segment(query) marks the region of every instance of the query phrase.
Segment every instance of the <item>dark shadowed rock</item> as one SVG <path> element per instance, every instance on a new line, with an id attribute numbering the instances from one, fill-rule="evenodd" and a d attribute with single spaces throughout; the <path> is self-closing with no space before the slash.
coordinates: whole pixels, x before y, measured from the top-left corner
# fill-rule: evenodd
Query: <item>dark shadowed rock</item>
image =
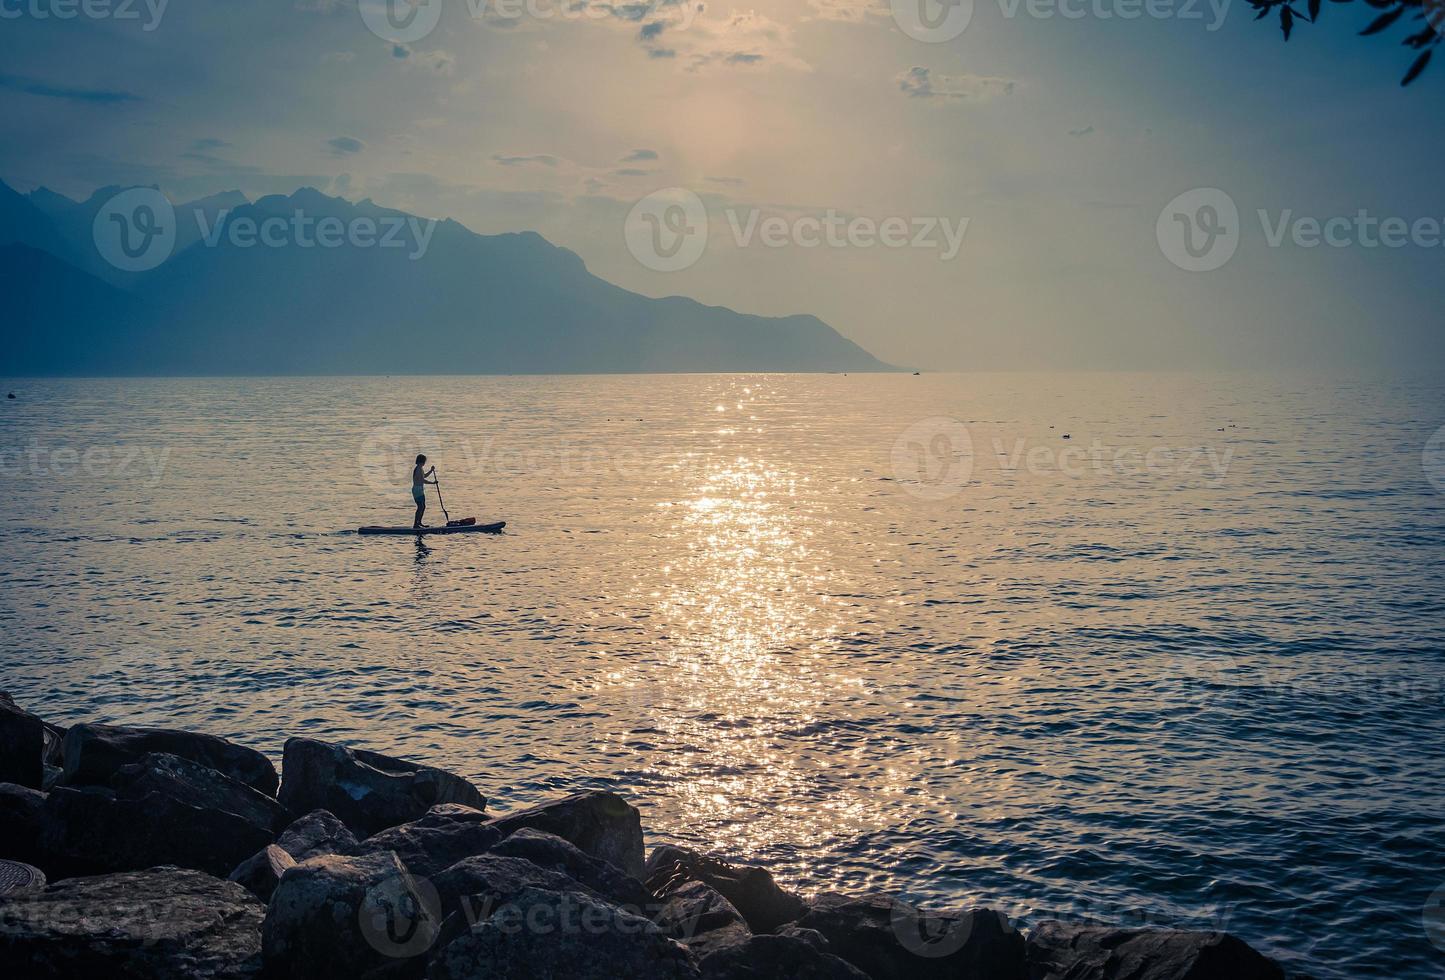
<path id="1" fill-rule="evenodd" d="M 284 783 L 280 792 L 280 802 L 294 813 L 326 808 L 359 835 L 365 836 L 422 817 L 433 805 L 453 803 L 484 811 L 486 800 L 468 781 L 443 770 L 371 752 L 305 738 L 291 738 L 285 744 L 283 760 Z"/>
<path id="2" fill-rule="evenodd" d="M 505 838 L 521 828 L 527 827 L 563 838 L 591 856 L 607 861 L 635 878 L 642 879 L 644 846 L 639 812 L 616 793 L 598 791 L 571 795 L 561 799 L 500 817 L 494 822 Z"/>
<path id="3" fill-rule="evenodd" d="M 64 782 L 68 786 L 107 785 L 120 768 L 140 761 L 148 753 L 163 753 L 177 756 L 218 771 L 268 796 L 276 796 L 278 778 L 273 764 L 261 753 L 216 736 L 177 730 L 77 724 L 66 733 L 63 744 Z"/>
<path id="4" fill-rule="evenodd" d="M 41 847 L 51 867 L 42 864 L 54 877 L 140 870 L 163 864 L 199 870 L 224 879 L 239 863 L 272 842 L 272 832 L 230 812 L 195 807 L 156 791 L 137 799 L 120 799 L 111 791 L 92 788 L 81 790 L 58 786 L 48 795 L 42 814 L 43 823 Z"/>
<path id="5" fill-rule="evenodd" d="M 241 885 L 262 901 L 268 902 L 285 871 L 297 863 L 291 855 L 277 845 L 269 845 L 238 866 L 229 876 L 229 880 Z"/>
<path id="6" fill-rule="evenodd" d="M 413 878 L 393 853 L 358 856 L 322 855 L 290 867 L 273 893 L 262 931 L 262 950 L 268 978 L 293 978 L 297 980 L 356 980 L 371 971 L 390 971 L 403 968 L 396 961 L 413 960 L 429 951 L 440 925 L 435 894 L 424 880 Z"/>
<path id="7" fill-rule="evenodd" d="M 260 933 L 265 907 L 240 886 L 192 870 L 158 868 L 146 871 L 64 880 L 39 891 L 0 901 L 0 976 L 76 980 L 84 978 L 146 978 L 150 980 L 249 980 L 260 968 Z"/>
<path id="8" fill-rule="evenodd" d="M 684 944 L 700 959 L 724 947 L 744 942 L 753 935 L 737 909 L 718 892 L 700 881 L 689 881 L 672 890 L 654 918 L 655 923 L 670 937 Z"/>
<path id="9" fill-rule="evenodd" d="M 776 935 L 790 937 L 801 941 L 821 952 L 831 952 L 830 948 L 826 938 L 820 933 L 813 929 L 806 928 L 793 923 L 788 923 L 776 930 Z"/>
<path id="10" fill-rule="evenodd" d="M 555 835 L 524 826 L 492 848 L 492 852 L 499 855 L 523 858 L 540 867 L 565 874 L 610 901 L 640 914 L 648 914 L 647 909 L 655 903 L 654 897 L 641 881 L 622 871 L 612 863 L 586 854 L 574 844 Z"/>
<path id="11" fill-rule="evenodd" d="M 541 978 L 568 978 L 572 980 L 615 980 L 620 977 L 651 980 L 691 980 L 699 975 L 688 952 L 648 920 L 610 905 L 598 897 L 579 892 L 557 892 L 528 887 L 520 892 L 505 906 L 435 954 L 426 974 L 429 980 L 537 980 Z"/>
<path id="12" fill-rule="evenodd" d="M 877 980 L 1025 980 L 1024 939 L 1000 913 L 983 908 L 944 915 L 923 912 L 905 903 L 880 895 L 858 897 L 826 894 L 813 902 L 795 924 L 818 932 L 827 940 L 831 951 Z"/>
<path id="13" fill-rule="evenodd" d="M 777 977 L 792 980 L 868 980 L 867 975 L 839 957 L 820 951 L 800 939 L 779 935 L 748 936 L 744 941 L 717 949 L 702 960 L 701 970 L 704 980 L 772 980 Z"/>
<path id="14" fill-rule="evenodd" d="M 354 855 L 359 845 L 357 839 L 345 825 L 331 813 L 323 809 L 317 809 L 298 818 L 284 829 L 275 842 L 298 862 L 324 854 Z"/>
<path id="15" fill-rule="evenodd" d="M 487 852 L 501 840 L 500 832 L 483 820 L 475 819 L 485 815 L 473 810 L 453 811 L 436 807 L 419 819 L 380 831 L 358 845 L 355 854 L 368 854 L 390 851 L 395 853 L 413 874 L 431 877 L 465 858 Z"/>
<path id="16" fill-rule="evenodd" d="M 701 881 L 718 891 L 736 907 L 754 932 L 770 932 L 803 914 L 805 907 L 801 899 L 777 885 L 769 871 L 759 867 L 736 866 L 717 858 L 677 846 L 662 845 L 653 849 L 646 866 L 645 882 L 650 889 L 663 896 L 686 881 Z"/>
<path id="17" fill-rule="evenodd" d="M 1111 927 L 1074 925 L 1049 921 L 1035 927 L 1028 938 L 1027 955 L 1030 980 L 1111 980 L 1126 977 L 1130 980 L 1284 980 L 1282 968 L 1235 937 L 1221 932 L 1116 929 Z"/>
<path id="18" fill-rule="evenodd" d="M 35 865 L 45 871 L 50 864 L 42 848 L 42 828 L 46 794 L 28 787 L 7 783 L 0 783 L 0 857 Z"/>
<path id="19" fill-rule="evenodd" d="M 290 821 L 290 815 L 276 800 L 216 770 L 181 757 L 164 753 L 148 753 L 135 763 L 124 766 L 111 778 L 110 784 L 120 799 L 139 799 L 151 793 L 158 792 L 195 807 L 231 813 L 273 833 L 281 831 Z"/>
<path id="20" fill-rule="evenodd" d="M 43 768 L 46 739 L 46 729 L 40 718 L 18 707 L 8 694 L 0 692 L 0 781 L 40 790 L 43 785 Z"/>
<path id="21" fill-rule="evenodd" d="M 496 909 L 509 903 L 520 893 L 528 888 L 559 892 L 573 891 L 591 894 L 590 890 L 565 874 L 554 870 L 540 868 L 526 859 L 492 854 L 480 854 L 460 861 L 432 879 L 445 916 L 460 911 L 468 924 L 475 924 L 489 917 Z"/>

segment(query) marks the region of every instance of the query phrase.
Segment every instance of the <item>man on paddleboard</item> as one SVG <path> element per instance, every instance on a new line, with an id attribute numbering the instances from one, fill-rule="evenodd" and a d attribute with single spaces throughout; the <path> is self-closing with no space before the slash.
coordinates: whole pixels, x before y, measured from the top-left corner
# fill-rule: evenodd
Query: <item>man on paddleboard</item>
<path id="1" fill-rule="evenodd" d="M 426 479 L 434 474 L 434 467 L 429 470 L 423 471 L 427 458 L 424 454 L 418 454 L 416 460 L 412 475 L 412 493 L 416 506 L 416 510 L 413 527 L 418 528 L 422 527 L 423 516 L 426 508 L 425 484 L 436 484 L 435 479 Z"/>

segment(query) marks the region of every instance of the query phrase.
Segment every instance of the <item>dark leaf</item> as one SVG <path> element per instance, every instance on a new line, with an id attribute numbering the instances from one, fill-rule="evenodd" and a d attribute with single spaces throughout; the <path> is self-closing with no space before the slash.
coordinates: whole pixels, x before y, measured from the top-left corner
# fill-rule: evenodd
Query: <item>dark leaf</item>
<path id="1" fill-rule="evenodd" d="M 1379 16 L 1361 32 L 1361 36 L 1368 36 L 1376 34 L 1386 29 L 1394 23 L 1403 15 L 1405 8 L 1400 6 Z"/>
<path id="2" fill-rule="evenodd" d="M 1287 6 L 1282 6 L 1280 12 L 1280 22 L 1285 41 L 1288 41 L 1292 31 L 1294 22 L 1294 14 L 1291 8 Z"/>
<path id="3" fill-rule="evenodd" d="M 1407 72 L 1401 82 L 1401 86 L 1406 86 L 1417 79 L 1423 72 L 1429 63 L 1433 53 L 1433 49 L 1426 51 L 1418 57 Z"/>
<path id="4" fill-rule="evenodd" d="M 1321 0 L 1308 0 L 1308 8 L 1310 21 L 1314 22 L 1318 21 L 1321 9 Z"/>
<path id="5" fill-rule="evenodd" d="M 1258 20 L 1262 19 L 1267 16 L 1269 12 L 1269 8 L 1265 7 L 1260 9 L 1255 19 Z"/>

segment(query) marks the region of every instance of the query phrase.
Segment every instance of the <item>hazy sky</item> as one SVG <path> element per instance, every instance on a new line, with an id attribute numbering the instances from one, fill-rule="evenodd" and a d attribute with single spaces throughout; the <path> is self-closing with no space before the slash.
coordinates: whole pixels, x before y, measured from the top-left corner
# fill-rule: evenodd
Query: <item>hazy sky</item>
<path id="1" fill-rule="evenodd" d="M 887 361 L 926 368 L 1295 366 L 1435 369 L 1445 364 L 1445 243 L 1429 229 L 1445 220 L 1445 63 L 1404 91 L 1397 84 L 1410 59 L 1399 27 L 1377 38 L 1355 37 L 1372 13 L 1364 4 L 1326 5 L 1321 25 L 1301 25 L 1287 45 L 1240 0 L 1153 0 L 1155 17 L 1141 0 L 1066 0 L 1068 17 L 1049 0 L 975 0 L 963 33 L 935 44 L 915 39 L 908 6 L 855 0 L 710 0 L 702 7 L 597 4 L 567 12 L 554 0 L 499 0 L 441 0 L 435 29 L 404 45 L 372 33 L 354 0 L 98 0 L 132 16 L 55 18 L 69 0 L 0 0 L 0 177 L 22 191 L 42 184 L 82 198 L 106 183 L 156 183 L 177 202 L 232 187 L 254 196 L 310 184 L 334 194 L 461 221 L 480 233 L 532 229 L 578 252 L 597 275 L 650 295 L 680 294 L 754 313 L 813 312 Z M 665 188 L 688 188 L 706 203 L 709 233 L 705 254 L 681 272 L 652 271 L 624 247 L 623 224 L 635 201 Z M 781 248 L 739 239 L 752 219 L 824 219 L 830 210 L 845 219 L 903 219 L 911 237 L 935 219 L 968 220 L 961 247 L 804 246 L 786 234 Z M 1213 272 L 1179 269 L 1159 240 L 1184 219 L 1160 213 L 1175 196 L 1199 187 L 1222 189 L 1238 208 L 1233 257 Z M 1397 219 L 1412 230 L 1402 247 L 1386 247 L 1353 219 L 1363 208 L 1369 220 Z M 1335 246 L 1301 247 L 1291 237 L 1336 216 Z M 1181 207 L 1188 220 L 1214 219 L 1194 197 Z M 1284 243 L 1269 243 L 1283 219 Z"/>

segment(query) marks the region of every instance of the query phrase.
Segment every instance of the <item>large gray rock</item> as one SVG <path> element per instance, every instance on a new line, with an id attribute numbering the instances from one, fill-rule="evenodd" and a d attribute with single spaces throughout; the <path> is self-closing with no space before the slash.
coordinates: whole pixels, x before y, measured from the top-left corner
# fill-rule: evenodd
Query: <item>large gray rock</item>
<path id="1" fill-rule="evenodd" d="M 672 845 L 662 845 L 653 849 L 646 866 L 645 881 L 650 889 L 663 896 L 687 881 L 701 881 L 718 891 L 736 907 L 754 932 L 772 932 L 784 923 L 797 919 L 806 909 L 801 899 L 777 885 L 769 871 L 760 867 L 737 866 L 715 857 Z"/>
<path id="2" fill-rule="evenodd" d="M 299 817 L 284 829 L 275 842 L 298 862 L 324 854 L 354 855 L 359 845 L 357 839 L 346 826 L 329 811 L 318 809 Z"/>
<path id="3" fill-rule="evenodd" d="M 512 901 L 434 954 L 427 973 L 429 980 L 540 980 L 544 978 L 567 978 L 571 980 L 615 980 L 622 977 L 650 980 L 694 980 L 699 974 L 688 952 L 647 919 L 614 907 L 597 897 L 580 892 L 557 892 L 528 887 L 513 897 Z"/>
<path id="4" fill-rule="evenodd" d="M 82 724 L 72 727 L 65 735 L 63 743 L 64 781 L 68 786 L 109 785 L 111 779 L 122 767 L 138 762 L 148 753 L 165 753 L 183 758 L 218 771 L 266 795 L 275 797 L 279 779 L 270 760 L 260 753 L 217 736 L 169 729 L 123 727 Z"/>
<path id="5" fill-rule="evenodd" d="M 263 902 L 268 902 L 284 873 L 297 863 L 291 855 L 277 845 L 269 845 L 243 862 L 229 875 L 229 880 L 241 885 Z"/>
<path id="6" fill-rule="evenodd" d="M 121 799 L 109 790 L 57 787 L 48 795 L 42 813 L 42 867 L 54 877 L 140 870 L 160 865 L 173 865 L 203 871 L 223 879 L 241 862 L 273 841 L 271 831 L 229 812 L 195 807 L 156 791 L 139 798 Z"/>
<path id="7" fill-rule="evenodd" d="M 120 799 L 139 799 L 153 792 L 162 793 L 176 800 L 202 809 L 219 810 L 234 814 L 272 833 L 279 832 L 290 823 L 290 815 L 278 801 L 216 770 L 181 757 L 165 753 L 148 753 L 137 762 L 124 766 L 111 778 L 110 784 Z"/>
<path id="8" fill-rule="evenodd" d="M 238 885 L 194 871 L 174 868 L 160 869 L 60 881 L 42 891 L 0 900 L 0 976 L 57 980 L 98 980 L 102 978 L 133 978 L 137 980 L 247 980 L 258 975 L 263 905 Z"/>
<path id="9" fill-rule="evenodd" d="M 358 845 L 354 853 L 367 854 L 391 851 L 415 874 L 430 877 L 438 874 L 459 861 L 471 856 L 485 853 L 501 840 L 500 832 L 486 822 L 486 816 L 482 812 L 459 807 L 436 807 L 419 819 L 380 831 Z"/>
<path id="10" fill-rule="evenodd" d="M 43 768 L 46 743 L 46 729 L 41 719 L 18 707 L 9 694 L 0 691 L 0 781 L 39 790 L 43 785 Z"/>
<path id="11" fill-rule="evenodd" d="M 468 781 L 443 770 L 337 744 L 302 738 L 291 738 L 285 745 L 283 759 L 284 782 L 279 795 L 280 802 L 295 814 L 318 809 L 327 809 L 357 834 L 364 836 L 423 817 L 433 805 L 452 803 L 485 810 L 486 798 Z"/>
<path id="12" fill-rule="evenodd" d="M 356 980 L 371 971 L 404 971 L 413 964 L 419 968 L 441 925 L 435 895 L 424 879 L 413 878 L 393 853 L 358 856 L 322 855 L 289 868 L 273 893 L 262 931 L 262 950 L 268 978 L 300 980 Z"/>
<path id="13" fill-rule="evenodd" d="M 46 794 L 28 787 L 7 783 L 0 783 L 0 857 L 36 866 L 46 871 L 50 863 L 42 845 L 42 830 Z"/>
<path id="14" fill-rule="evenodd" d="M 814 901 L 796 923 L 799 927 L 815 930 L 827 939 L 830 950 L 876 980 L 1025 980 L 1024 939 L 999 912 L 983 908 L 944 915 L 925 913 L 901 901 L 878 895 L 859 897 L 824 895 Z"/>
<path id="15" fill-rule="evenodd" d="M 789 980 L 868 980 L 868 975 L 836 956 L 818 950 L 804 940 L 782 935 L 759 935 L 748 937 L 741 942 L 721 947 L 705 956 L 701 964 L 703 980 L 773 980 L 780 977 Z"/>
<path id="16" fill-rule="evenodd" d="M 523 827 L 490 849 L 494 854 L 525 859 L 542 868 L 565 874 L 613 903 L 643 915 L 651 915 L 651 907 L 656 904 L 654 897 L 641 881 L 622 871 L 612 863 L 587 854 L 570 842 L 550 833 Z"/>
<path id="17" fill-rule="evenodd" d="M 1027 954 L 1030 980 L 1170 980 L 1283 980 L 1285 974 L 1279 966 L 1231 934 L 1216 932 L 1118 929 L 1109 927 L 1074 925 L 1051 921 L 1041 923 L 1028 935 Z"/>
<path id="18" fill-rule="evenodd" d="M 605 898 L 561 872 L 542 868 L 522 858 L 489 854 L 481 854 L 460 861 L 432 879 L 444 915 L 461 914 L 467 925 L 475 926 L 528 888 L 558 892 L 577 892 L 591 895 L 603 902 Z"/>
<path id="19" fill-rule="evenodd" d="M 672 890 L 653 919 L 671 938 L 685 944 L 699 960 L 724 947 L 740 944 L 751 938 L 752 934 L 741 914 L 726 898 L 709 886 L 699 881 L 689 881 Z"/>
<path id="20" fill-rule="evenodd" d="M 522 828 L 527 827 L 563 838 L 591 856 L 607 861 L 635 878 L 644 879 L 644 845 L 639 812 L 618 794 L 602 791 L 573 794 L 556 801 L 508 814 L 495 820 L 495 825 L 505 837 Z"/>

